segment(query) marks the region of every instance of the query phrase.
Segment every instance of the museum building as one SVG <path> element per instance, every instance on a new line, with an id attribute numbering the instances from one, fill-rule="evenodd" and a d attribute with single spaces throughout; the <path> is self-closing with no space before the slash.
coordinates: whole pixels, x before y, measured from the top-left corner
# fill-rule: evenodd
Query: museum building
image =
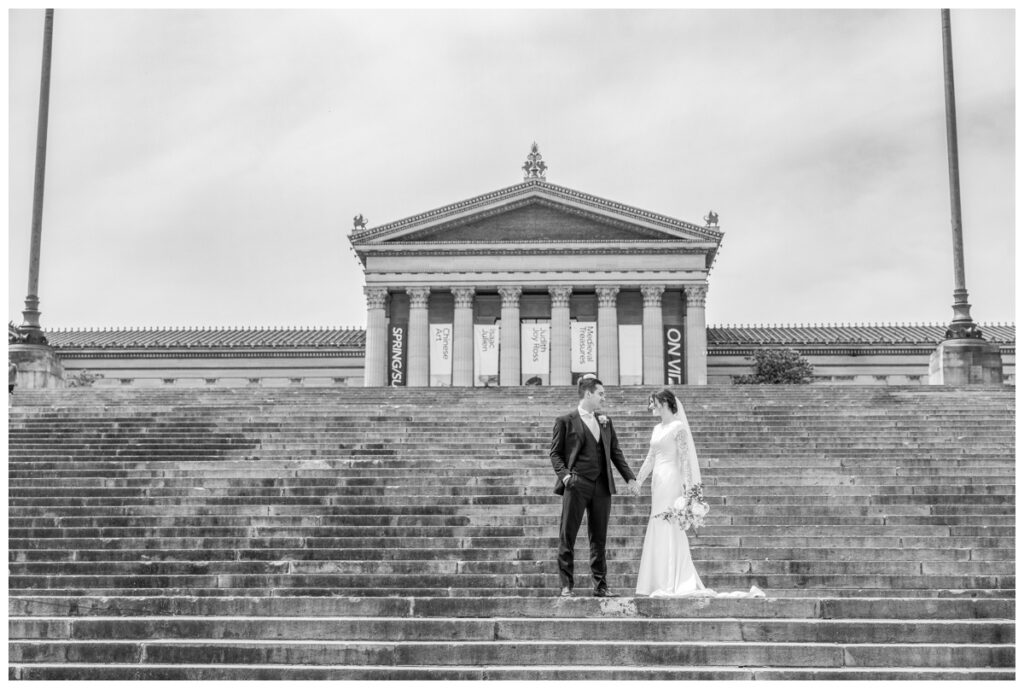
<path id="1" fill-rule="evenodd" d="M 928 382 L 928 357 L 943 338 L 945 325 L 705 326 L 705 310 L 710 274 L 723 237 L 713 211 L 700 226 L 547 182 L 547 168 L 535 143 L 523 167 L 523 182 L 376 227 L 357 215 L 349 240 L 365 271 L 366 328 L 136 329 L 47 331 L 47 335 L 70 377 L 83 370 L 104 376 L 96 385 L 273 385 L 470 386 L 568 385 L 585 373 L 595 373 L 608 385 L 681 385 L 727 384 L 752 370 L 750 358 L 758 348 L 795 348 L 815 365 L 815 383 L 915 384 Z M 982 325 L 986 338 L 1000 345 L 1006 383 L 1014 382 L 1014 326 Z"/>

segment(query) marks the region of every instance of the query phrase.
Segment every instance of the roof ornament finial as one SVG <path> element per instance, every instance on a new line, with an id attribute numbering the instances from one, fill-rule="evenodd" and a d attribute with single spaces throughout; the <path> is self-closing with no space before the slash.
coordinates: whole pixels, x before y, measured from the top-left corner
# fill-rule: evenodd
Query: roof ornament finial
<path id="1" fill-rule="evenodd" d="M 543 161 L 537 143 L 533 142 L 530 153 L 527 157 L 526 161 L 522 167 L 524 173 L 524 181 L 537 180 L 546 181 L 545 176 L 547 165 Z"/>

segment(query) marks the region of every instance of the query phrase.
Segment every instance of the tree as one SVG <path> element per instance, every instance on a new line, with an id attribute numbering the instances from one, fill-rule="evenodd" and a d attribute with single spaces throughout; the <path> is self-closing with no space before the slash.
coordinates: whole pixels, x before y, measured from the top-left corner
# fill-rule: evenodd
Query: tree
<path id="1" fill-rule="evenodd" d="M 813 376 L 813 365 L 794 349 L 776 348 L 759 349 L 754 355 L 754 374 L 745 376 L 733 376 L 733 382 L 739 384 L 808 384 L 812 382 Z"/>

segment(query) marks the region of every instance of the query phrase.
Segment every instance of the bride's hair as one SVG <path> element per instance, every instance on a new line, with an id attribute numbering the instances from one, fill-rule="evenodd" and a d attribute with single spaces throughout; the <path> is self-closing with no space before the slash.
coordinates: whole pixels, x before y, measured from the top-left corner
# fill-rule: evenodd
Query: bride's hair
<path id="1" fill-rule="evenodd" d="M 649 405 L 652 405 L 656 400 L 659 404 L 668 406 L 672 414 L 676 414 L 678 410 L 678 402 L 676 397 L 672 391 L 668 388 L 664 388 L 656 393 L 649 394 Z"/>

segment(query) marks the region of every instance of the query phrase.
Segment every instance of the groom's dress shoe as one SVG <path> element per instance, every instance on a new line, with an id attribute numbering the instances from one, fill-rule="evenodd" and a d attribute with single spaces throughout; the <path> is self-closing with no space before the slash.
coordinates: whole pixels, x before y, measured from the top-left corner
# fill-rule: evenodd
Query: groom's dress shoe
<path id="1" fill-rule="evenodd" d="M 620 597 L 619 595 L 606 589 L 594 590 L 593 597 L 600 597 L 611 598 Z"/>
<path id="2" fill-rule="evenodd" d="M 567 598 L 570 597 L 574 597 L 574 594 L 571 588 L 567 587 L 563 587 L 560 592 L 559 597 L 563 597 Z"/>

